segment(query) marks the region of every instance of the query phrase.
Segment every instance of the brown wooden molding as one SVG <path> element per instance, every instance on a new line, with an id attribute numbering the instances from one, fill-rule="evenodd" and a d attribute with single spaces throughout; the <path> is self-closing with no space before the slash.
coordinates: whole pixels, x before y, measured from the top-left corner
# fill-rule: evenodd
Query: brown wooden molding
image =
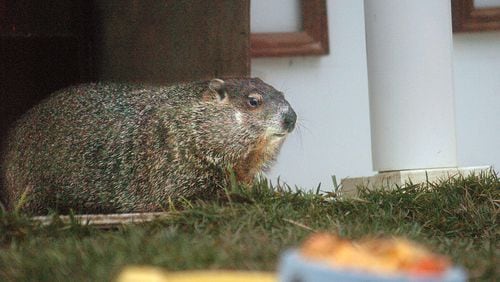
<path id="1" fill-rule="evenodd" d="M 274 57 L 293 56 L 316 55 L 323 55 L 329 53 L 328 27 L 327 17 L 326 0 L 301 0 L 302 18 L 302 22 L 303 30 L 298 32 L 256 33 L 252 33 L 250 38 L 250 51 L 251 57 Z"/>
<path id="2" fill-rule="evenodd" d="M 473 0 L 452 0 L 452 7 L 453 29 L 454 32 L 470 32 L 483 31 L 500 30 L 500 7 L 490 8 L 475 8 L 474 5 Z"/>

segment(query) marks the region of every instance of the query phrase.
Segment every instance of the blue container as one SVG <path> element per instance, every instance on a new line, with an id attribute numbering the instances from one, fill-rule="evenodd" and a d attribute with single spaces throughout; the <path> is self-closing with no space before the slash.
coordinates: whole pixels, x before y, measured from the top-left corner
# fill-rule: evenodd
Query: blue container
<path id="1" fill-rule="evenodd" d="M 284 252 L 281 257 L 278 269 L 279 281 L 282 282 L 328 282 L 335 281 L 350 282 L 355 281 L 378 282 L 431 282 L 463 282 L 467 281 L 467 277 L 465 271 L 458 267 L 454 267 L 437 276 L 431 275 L 410 276 L 403 273 L 398 273 L 393 275 L 383 274 L 379 274 L 354 270 L 353 269 L 335 268 L 325 263 L 305 259 L 299 254 L 298 250 L 293 249 Z"/>

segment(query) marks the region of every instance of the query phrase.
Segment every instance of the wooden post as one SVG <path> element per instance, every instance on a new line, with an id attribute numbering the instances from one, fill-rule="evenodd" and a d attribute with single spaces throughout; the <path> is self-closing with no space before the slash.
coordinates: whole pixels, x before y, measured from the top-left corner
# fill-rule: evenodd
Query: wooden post
<path id="1" fill-rule="evenodd" d="M 185 1 L 169 0 L 165 1 L 106 0 L 97 2 L 95 13 L 95 41 L 97 53 L 97 68 L 98 76 L 101 80 L 146 82 L 167 84 L 173 82 L 232 76 L 248 76 L 250 68 L 249 63 L 249 1 L 218 0 L 214 1 L 197 0 Z"/>

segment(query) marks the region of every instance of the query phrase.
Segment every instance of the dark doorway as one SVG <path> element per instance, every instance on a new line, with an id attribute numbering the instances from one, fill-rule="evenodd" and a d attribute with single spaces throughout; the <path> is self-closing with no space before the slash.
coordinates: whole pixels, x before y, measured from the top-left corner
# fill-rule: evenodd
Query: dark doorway
<path id="1" fill-rule="evenodd" d="M 60 88 L 79 83 L 105 80 L 167 84 L 181 81 L 233 76 L 249 76 L 249 1 L 217 0 L 213 1 L 197 0 L 184 1 L 168 0 L 96 0 L 92 1 L 78 0 L 71 1 L 59 0 L 38 1 L 34 0 L 0 0 L 0 143 L 4 138 L 9 127 L 24 112 L 49 94 Z"/>

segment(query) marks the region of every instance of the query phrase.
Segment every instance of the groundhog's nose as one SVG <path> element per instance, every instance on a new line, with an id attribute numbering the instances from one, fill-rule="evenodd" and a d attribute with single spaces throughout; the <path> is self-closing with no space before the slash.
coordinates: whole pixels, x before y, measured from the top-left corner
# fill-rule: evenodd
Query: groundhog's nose
<path id="1" fill-rule="evenodd" d="M 283 114 L 283 125 L 284 129 L 290 132 L 294 129 L 297 117 L 296 113 L 294 111 L 290 106 L 287 111 L 284 113 Z"/>

